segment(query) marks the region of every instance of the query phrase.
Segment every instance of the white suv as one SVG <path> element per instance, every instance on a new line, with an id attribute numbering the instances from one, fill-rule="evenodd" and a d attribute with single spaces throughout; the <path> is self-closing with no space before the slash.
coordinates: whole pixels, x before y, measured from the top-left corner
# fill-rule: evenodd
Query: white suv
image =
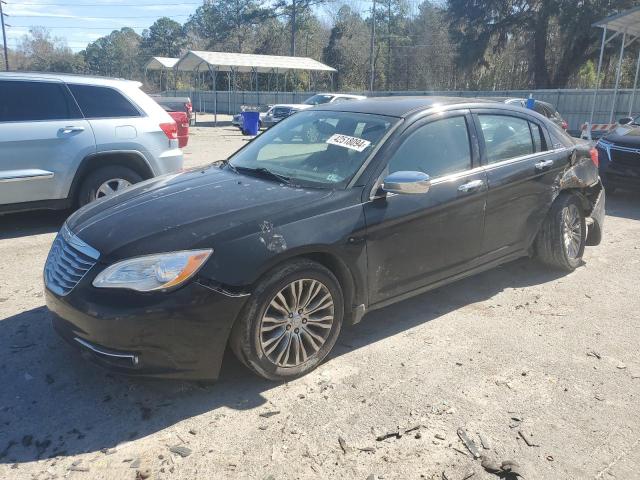
<path id="1" fill-rule="evenodd" d="M 183 155 L 178 145 L 176 124 L 166 111 L 142 91 L 138 82 L 97 77 L 35 73 L 0 73 L 0 213 L 43 208 L 54 209 L 81 206 L 146 179 L 181 170 L 183 165 Z"/>

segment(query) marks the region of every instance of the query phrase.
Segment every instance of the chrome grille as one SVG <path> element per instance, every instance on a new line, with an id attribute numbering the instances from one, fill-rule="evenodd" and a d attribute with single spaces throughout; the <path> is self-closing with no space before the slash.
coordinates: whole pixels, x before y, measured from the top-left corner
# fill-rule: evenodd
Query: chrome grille
<path id="1" fill-rule="evenodd" d="M 64 296 L 71 292 L 78 283 L 93 266 L 100 256 L 99 252 L 88 245 L 70 232 L 65 224 L 58 234 L 53 243 L 45 265 L 44 276 L 46 287 L 57 295 Z"/>

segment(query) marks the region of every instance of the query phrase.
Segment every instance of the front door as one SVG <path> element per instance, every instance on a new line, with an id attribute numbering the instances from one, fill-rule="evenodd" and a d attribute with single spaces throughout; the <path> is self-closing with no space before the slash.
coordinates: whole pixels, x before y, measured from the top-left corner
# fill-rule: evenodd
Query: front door
<path id="1" fill-rule="evenodd" d="M 64 84 L 60 82 L 13 79 L 4 80 L 0 81 L 0 205 L 45 200 L 66 198 L 74 175 L 82 159 L 95 151 L 95 141 L 90 125 L 83 117 Z"/>
<path id="2" fill-rule="evenodd" d="M 465 111 L 457 111 L 419 121 L 405 130 L 398 142 L 398 146 L 385 162 L 386 166 L 382 176 L 399 171 L 420 171 L 430 176 L 432 184 L 428 193 L 415 195 L 397 194 L 380 195 L 364 205 L 367 228 L 368 274 L 371 304 L 376 304 L 413 291 L 469 268 L 479 251 L 482 236 L 486 195 L 485 171 L 479 167 L 479 157 L 472 117 Z"/>

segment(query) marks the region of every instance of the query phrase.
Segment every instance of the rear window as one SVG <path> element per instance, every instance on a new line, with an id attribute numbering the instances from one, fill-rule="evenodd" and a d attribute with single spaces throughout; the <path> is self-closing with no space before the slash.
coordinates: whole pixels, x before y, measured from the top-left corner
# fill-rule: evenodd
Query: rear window
<path id="1" fill-rule="evenodd" d="M 112 88 L 95 86 L 68 84 L 69 88 L 74 96 L 86 118 L 109 118 L 132 117 L 139 117 L 140 113 L 136 107 L 118 91 Z"/>
<path id="2" fill-rule="evenodd" d="M 63 84 L 54 82 L 18 81 L 0 80 L 0 122 L 17 122 L 74 119 L 83 117 Z"/>

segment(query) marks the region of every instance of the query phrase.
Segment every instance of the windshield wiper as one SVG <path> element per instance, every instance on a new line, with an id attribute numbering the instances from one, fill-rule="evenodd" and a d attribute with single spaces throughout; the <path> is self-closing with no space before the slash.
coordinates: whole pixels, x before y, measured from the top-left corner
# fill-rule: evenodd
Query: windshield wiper
<path id="1" fill-rule="evenodd" d="M 237 167 L 232 167 L 237 171 L 242 171 L 251 173 L 255 173 L 259 174 L 264 177 L 268 177 L 276 180 L 286 184 L 291 184 L 291 178 L 274 172 L 264 167 L 259 167 L 255 168 L 249 167 L 239 166 Z"/>

